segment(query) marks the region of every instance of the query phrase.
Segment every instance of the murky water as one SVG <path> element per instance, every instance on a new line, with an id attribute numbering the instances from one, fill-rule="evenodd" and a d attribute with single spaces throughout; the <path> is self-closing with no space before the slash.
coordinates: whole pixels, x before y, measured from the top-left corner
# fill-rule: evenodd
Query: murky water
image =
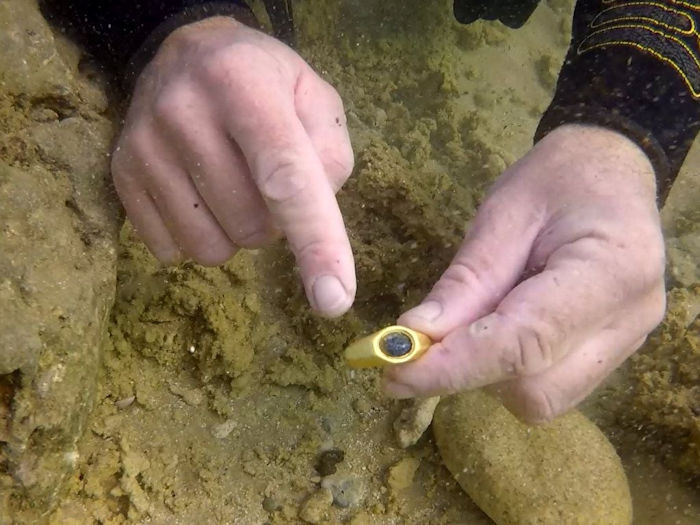
<path id="1" fill-rule="evenodd" d="M 386 524 L 491 523 L 448 472 L 430 432 L 407 450 L 397 446 L 392 426 L 404 404 L 382 397 L 377 371 L 352 371 L 342 363 L 342 350 L 353 338 L 388 324 L 425 295 L 454 255 L 467 225 L 490 183 L 530 148 L 535 127 L 552 94 L 558 70 L 568 45 L 573 4 L 569 1 L 543 1 L 526 24 L 516 31 L 486 20 L 463 26 L 453 19 L 450 2 L 340 0 L 332 2 L 305 0 L 296 6 L 300 54 L 343 96 L 357 167 L 338 197 L 356 257 L 359 288 L 354 309 L 338 321 L 324 321 L 310 313 L 291 256 L 282 242 L 266 250 L 244 252 L 217 269 L 187 263 L 176 268 L 160 267 L 126 225 L 117 241 L 116 295 L 92 381 L 74 382 L 95 390 L 79 406 L 95 405 L 86 420 L 70 419 L 73 430 L 53 450 L 42 432 L 34 433 L 32 455 L 17 460 L 12 417 L 26 399 L 45 412 L 50 409 L 22 393 L 27 372 L 4 375 L 0 387 L 0 420 L 10 430 L 0 435 L 1 522 L 11 511 L 19 522 L 40 518 L 55 523 L 297 523 L 323 483 L 335 494 L 335 504 L 319 499 L 318 523 Z M 700 522 L 699 447 L 700 425 L 697 372 L 678 373 L 677 366 L 698 364 L 700 286 L 697 265 L 700 254 L 700 148 L 695 145 L 662 212 L 669 256 L 669 317 L 635 360 L 629 362 L 583 404 L 582 411 L 603 430 L 622 460 L 632 496 L 635 524 Z M 17 169 L 77 172 L 34 132 L 42 123 L 56 127 L 67 118 L 61 111 L 88 122 L 117 120 L 116 108 L 88 78 L 77 76 L 78 51 L 66 43 L 49 43 L 80 81 L 75 107 L 69 111 L 47 97 L 29 96 L 0 92 L 0 152 L 2 163 Z M 69 463 L 57 494 L 37 490 L 31 474 Z M 343 451 L 334 473 L 321 480 L 319 458 L 327 451 Z M 25 246 L 0 260 L 32 259 L 32 249 Z M 57 140 L 70 153 L 69 138 L 82 131 L 69 127 Z M 0 189 L 10 187 L 11 171 L 2 171 Z M 107 157 L 107 139 L 92 149 Z M 8 239 L 17 225 L 9 221 L 2 234 Z M 77 329 L 63 318 L 62 334 Z M 41 368 L 55 356 L 44 350 Z M 70 425 L 46 421 L 42 429 Z M 51 450 L 57 463 L 41 463 Z M 114 268 L 107 262 L 101 271 L 111 276 Z M 57 369 L 42 380 L 55 383 Z M 86 170 L 100 172 L 96 160 Z"/>

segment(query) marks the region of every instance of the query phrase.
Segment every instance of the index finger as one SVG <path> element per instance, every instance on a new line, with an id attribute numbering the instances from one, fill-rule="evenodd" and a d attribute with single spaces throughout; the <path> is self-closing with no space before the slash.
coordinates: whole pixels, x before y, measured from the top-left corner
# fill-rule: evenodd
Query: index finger
<path id="1" fill-rule="evenodd" d="M 225 125 L 233 139 L 238 143 L 249 165 L 253 179 L 276 223 L 285 234 L 290 247 L 296 258 L 309 300 L 318 313 L 331 317 L 344 313 L 352 304 L 356 289 L 354 264 L 350 245 L 333 189 L 324 171 L 323 165 L 295 111 L 293 84 L 268 69 L 257 71 L 256 84 L 243 86 L 229 97 Z"/>

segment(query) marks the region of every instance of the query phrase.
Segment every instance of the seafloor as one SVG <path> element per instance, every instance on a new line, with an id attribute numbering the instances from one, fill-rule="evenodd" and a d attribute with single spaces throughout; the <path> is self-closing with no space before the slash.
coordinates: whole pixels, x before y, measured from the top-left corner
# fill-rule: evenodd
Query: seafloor
<path id="1" fill-rule="evenodd" d="M 300 510 L 319 486 L 318 457 L 325 451 L 343 450 L 334 483 L 345 486 L 347 506 L 320 502 L 319 522 L 365 524 L 490 523 L 445 469 L 431 434 L 404 451 L 395 443 L 392 425 L 403 405 L 381 397 L 376 371 L 348 371 L 341 359 L 342 348 L 356 336 L 393 322 L 400 312 L 417 303 L 446 267 L 488 183 L 528 149 L 537 120 L 550 98 L 568 40 L 572 3 L 566 0 L 544 0 L 526 26 L 516 32 L 489 21 L 462 27 L 452 20 L 451 2 L 390 1 L 380 2 L 306 0 L 298 3 L 299 51 L 342 94 L 356 154 L 356 172 L 338 196 L 356 256 L 359 289 L 353 310 L 338 321 L 325 321 L 310 314 L 290 255 L 282 243 L 265 250 L 242 253 L 219 269 L 187 264 L 174 268 L 161 268 L 126 226 L 119 242 L 116 301 L 107 327 L 95 405 L 77 449 L 77 466 L 55 510 L 45 518 L 54 523 L 298 523 Z M 586 403 L 582 411 L 599 424 L 621 456 L 630 483 L 636 524 L 700 522 L 700 337 L 699 333 L 700 278 L 697 263 L 700 253 L 700 147 L 691 154 L 663 212 L 669 255 L 669 316 L 644 349 Z"/>

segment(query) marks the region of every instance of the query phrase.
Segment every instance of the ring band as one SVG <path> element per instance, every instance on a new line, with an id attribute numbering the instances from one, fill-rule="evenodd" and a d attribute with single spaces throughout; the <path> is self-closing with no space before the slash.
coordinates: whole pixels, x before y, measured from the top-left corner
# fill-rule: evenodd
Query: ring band
<path id="1" fill-rule="evenodd" d="M 354 368 L 365 368 L 405 363 L 419 358 L 433 343 L 427 335 L 402 326 L 394 325 L 385 328 L 355 341 L 345 349 L 345 359 L 348 365 Z"/>

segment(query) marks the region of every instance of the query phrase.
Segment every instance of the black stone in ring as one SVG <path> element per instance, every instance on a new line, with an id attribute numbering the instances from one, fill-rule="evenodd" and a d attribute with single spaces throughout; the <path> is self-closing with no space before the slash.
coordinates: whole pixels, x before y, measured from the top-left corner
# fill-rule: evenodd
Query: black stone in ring
<path id="1" fill-rule="evenodd" d="M 411 339 L 406 333 L 396 331 L 387 334 L 381 339 L 380 346 L 381 350 L 387 355 L 394 357 L 400 357 L 406 355 L 412 350 L 413 344 Z"/>

